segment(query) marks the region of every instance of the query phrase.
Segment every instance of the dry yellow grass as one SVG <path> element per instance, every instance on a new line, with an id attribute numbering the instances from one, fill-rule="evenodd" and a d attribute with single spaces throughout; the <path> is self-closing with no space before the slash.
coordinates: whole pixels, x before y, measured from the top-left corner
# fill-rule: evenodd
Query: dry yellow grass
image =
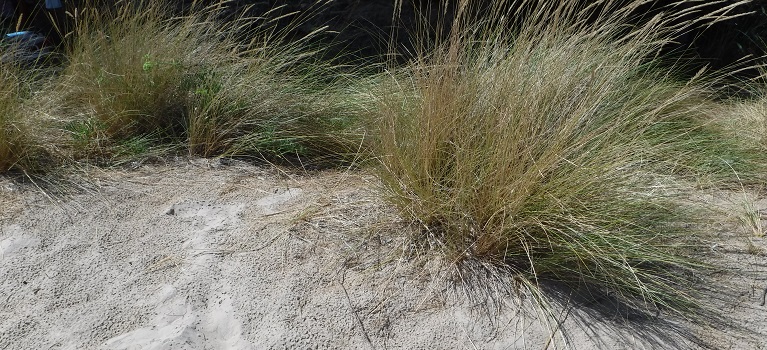
<path id="1" fill-rule="evenodd" d="M 659 308 L 688 315 L 695 303 L 688 272 L 701 267 L 687 257 L 693 235 L 681 225 L 696 219 L 689 210 L 678 205 L 674 177 L 711 175 L 730 168 L 716 159 L 718 150 L 729 150 L 722 134 L 707 127 L 713 123 L 708 85 L 697 77 L 681 82 L 671 70 L 659 70 L 654 57 L 680 28 L 672 26 L 675 15 L 659 16 L 630 27 L 627 22 L 638 1 L 621 8 L 609 1 L 596 1 L 584 8 L 572 2 L 542 3 L 495 1 L 482 8 L 469 1 L 462 1 L 447 39 L 421 49 L 419 57 L 407 68 L 393 68 L 377 97 L 378 105 L 375 111 L 379 173 L 384 182 L 384 196 L 422 230 L 413 240 L 419 245 L 443 250 L 459 265 L 483 266 L 489 271 L 513 271 L 532 290 L 539 294 L 539 280 L 553 279 L 575 287 L 588 285 L 642 312 L 652 313 Z M 528 11 L 525 17 L 513 12 L 514 8 Z M 472 20 L 481 11 L 486 22 Z"/>

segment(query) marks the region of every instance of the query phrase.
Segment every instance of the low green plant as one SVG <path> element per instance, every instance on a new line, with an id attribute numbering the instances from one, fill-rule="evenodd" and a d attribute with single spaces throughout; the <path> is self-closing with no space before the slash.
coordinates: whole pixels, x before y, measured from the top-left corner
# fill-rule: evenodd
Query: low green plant
<path id="1" fill-rule="evenodd" d="M 701 267 L 688 257 L 691 234 L 683 224 L 695 219 L 694 211 L 679 204 L 682 192 L 674 180 L 681 168 L 694 174 L 708 173 L 695 152 L 715 132 L 701 131 L 711 123 L 707 86 L 697 77 L 680 83 L 671 72 L 654 69 L 657 54 L 675 32 L 673 15 L 655 17 L 634 26 L 625 25 L 637 1 L 622 7 L 608 1 L 596 1 L 585 7 L 572 2 L 556 2 L 551 8 L 536 2 L 521 1 L 507 7 L 509 2 L 495 1 L 483 8 L 467 0 L 458 4 L 456 18 L 445 40 L 425 48 L 407 68 L 392 68 L 377 94 L 375 145 L 384 192 L 389 201 L 422 229 L 413 239 L 421 245 L 441 248 L 460 266 L 471 261 L 516 272 L 528 287 L 540 294 L 540 280 L 553 279 L 575 287 L 587 284 L 640 311 L 668 310 L 685 315 L 696 305 L 688 273 Z M 529 9 L 524 17 L 514 12 L 515 8 Z"/>

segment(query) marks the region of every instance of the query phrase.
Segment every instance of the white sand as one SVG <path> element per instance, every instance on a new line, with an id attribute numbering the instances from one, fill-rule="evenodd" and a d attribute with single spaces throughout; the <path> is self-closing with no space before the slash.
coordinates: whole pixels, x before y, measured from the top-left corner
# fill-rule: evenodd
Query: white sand
<path id="1" fill-rule="evenodd" d="M 488 300 L 479 293 L 467 293 L 448 278 L 437 256 L 418 260 L 403 259 L 397 231 L 406 229 L 374 193 L 374 178 L 354 173 L 325 173 L 308 176 L 285 175 L 276 170 L 241 165 L 221 167 L 214 162 L 198 160 L 183 164 L 143 167 L 133 172 L 110 170 L 96 173 L 77 194 L 50 199 L 31 185 L 0 178 L 0 349 L 432 349 L 565 349 L 698 348 L 695 344 L 666 326 L 655 329 L 590 317 L 580 306 L 561 313 L 562 327 L 541 321 L 527 304 L 512 295 L 496 295 Z M 719 348 L 756 349 L 767 344 L 767 307 L 760 306 L 761 290 L 767 286 L 766 257 L 742 252 L 736 240 L 721 257 L 744 268 L 741 272 L 721 276 L 723 283 L 730 283 L 735 295 L 723 294 L 721 306 L 747 326 L 743 331 L 704 329 L 684 323 L 679 326 Z M 759 239 L 754 243 L 764 249 L 767 245 Z"/>

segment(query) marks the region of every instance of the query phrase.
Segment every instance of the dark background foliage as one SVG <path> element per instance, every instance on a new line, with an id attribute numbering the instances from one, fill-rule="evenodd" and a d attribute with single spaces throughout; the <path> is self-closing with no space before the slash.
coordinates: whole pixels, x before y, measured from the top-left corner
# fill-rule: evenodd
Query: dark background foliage
<path id="1" fill-rule="evenodd" d="M 400 61 L 405 60 L 414 52 L 413 33 L 422 32 L 424 22 L 433 30 L 450 23 L 443 18 L 449 18 L 450 11 L 442 11 L 437 7 L 450 1 L 428 0 L 404 0 L 398 16 L 394 16 L 395 10 L 395 0 L 341 0 L 325 1 L 324 6 L 315 6 L 316 0 L 235 0 L 230 2 L 229 14 L 245 13 L 253 18 L 253 27 L 261 25 L 266 21 L 257 19 L 274 8 L 269 17 L 286 16 L 274 22 L 275 28 L 289 30 L 291 38 L 298 38 L 327 25 L 327 31 L 317 37 L 318 43 L 332 44 L 324 55 L 341 63 L 382 62 L 390 51 L 391 44 L 396 46 Z M 741 67 L 767 62 L 764 58 L 767 38 L 767 1 L 755 0 L 749 3 L 741 5 L 727 14 L 739 17 L 704 27 L 699 27 L 677 38 L 677 42 L 667 48 L 671 58 L 683 57 L 695 66 L 708 65 L 714 68 L 729 67 L 741 61 Z M 694 20 L 696 16 L 734 4 L 738 0 L 712 1 L 698 1 L 684 1 L 676 7 L 689 8 L 703 4 L 699 11 L 684 20 Z M 674 1 L 657 0 L 637 11 L 637 21 L 668 8 Z M 99 0 L 67 0 L 66 5 L 70 9 Z M 189 10 L 193 0 L 170 2 L 176 5 L 179 11 Z M 48 30 L 39 19 L 30 25 L 41 31 Z M 746 69 L 742 74 L 751 75 L 757 74 L 755 69 Z M 115 0 L 100 0 L 102 3 L 115 3 Z M 197 0 L 198 4 L 209 2 Z M 295 21 L 302 15 L 302 21 Z"/>
<path id="2" fill-rule="evenodd" d="M 334 44 L 328 55 L 343 61 L 367 60 L 378 61 L 387 54 L 390 42 L 396 44 L 402 53 L 414 52 L 410 33 L 418 31 L 423 19 L 434 29 L 445 14 L 437 8 L 440 2 L 425 0 L 403 2 L 400 16 L 394 18 L 395 0 L 336 0 L 321 8 L 312 8 L 313 0 L 235 0 L 235 7 L 242 9 L 250 7 L 249 14 L 257 16 L 277 6 L 282 6 L 280 13 L 299 11 L 315 13 L 307 21 L 292 31 L 294 37 L 299 37 L 323 26 L 328 26 L 328 32 L 322 36 L 323 40 Z M 737 7 L 727 14 L 740 16 L 708 26 L 701 26 L 677 38 L 677 43 L 667 49 L 672 55 L 692 60 L 698 65 L 707 64 L 717 69 L 750 60 L 751 64 L 764 61 L 767 33 L 767 1 L 753 1 Z M 668 8 L 672 1 L 655 1 L 637 12 L 637 19 L 651 15 Z M 701 14 L 723 8 L 738 1 L 728 0 L 723 2 L 710 2 L 685 19 L 692 20 Z M 699 1 L 688 1 L 679 6 L 688 8 L 706 3 Z M 279 23 L 284 26 L 292 20 L 289 15 Z M 745 74 L 755 74 L 754 70 L 746 70 Z"/>

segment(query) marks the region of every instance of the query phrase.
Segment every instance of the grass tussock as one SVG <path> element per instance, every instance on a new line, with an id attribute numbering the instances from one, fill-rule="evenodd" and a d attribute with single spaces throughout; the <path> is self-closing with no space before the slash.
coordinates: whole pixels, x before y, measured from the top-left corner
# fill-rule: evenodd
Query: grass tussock
<path id="1" fill-rule="evenodd" d="M 767 69 L 762 68 L 760 77 L 741 83 L 750 94 L 749 98 L 732 99 L 722 104 L 720 111 L 722 118 L 722 123 L 727 131 L 730 139 L 740 143 L 745 147 L 749 147 L 763 153 L 767 150 Z"/>
<path id="2" fill-rule="evenodd" d="M 354 117 L 344 108 L 346 101 L 334 85 L 330 66 L 317 62 L 305 41 L 314 34 L 288 44 L 282 32 L 268 24 L 269 13 L 262 18 L 243 18 L 222 22 L 226 2 L 195 8 L 187 16 L 173 17 L 165 2 L 136 2 L 122 4 L 111 9 L 91 9 L 81 14 L 74 41 L 67 56 L 68 63 L 58 87 L 62 110 L 73 117 L 68 126 L 75 142 L 88 154 L 110 157 L 121 154 L 136 155 L 158 146 L 184 145 L 190 154 L 205 156 L 252 156 L 261 158 L 314 157 L 321 155 L 331 159 L 344 158 L 360 144 L 351 127 Z M 252 24 L 263 20 L 263 26 Z"/>
<path id="3" fill-rule="evenodd" d="M 428 48 L 406 69 L 392 69 L 390 80 L 378 98 L 376 139 L 380 173 L 388 199 L 423 229 L 415 241 L 443 249 L 458 262 L 472 262 L 512 269 L 536 290 L 540 279 L 553 279 L 573 285 L 588 284 L 639 310 L 648 311 L 659 308 L 685 313 L 694 302 L 686 272 L 697 266 L 685 257 L 690 240 L 681 223 L 693 219 L 675 198 L 680 194 L 672 179 L 683 169 L 701 171 L 698 146 L 717 133 L 703 131 L 708 122 L 707 88 L 696 80 L 680 82 L 672 74 L 654 71 L 654 56 L 675 31 L 668 17 L 656 17 L 632 28 L 625 26 L 631 7 L 603 11 L 611 2 L 598 2 L 584 9 L 565 2 L 551 10 L 527 2 L 530 15 L 524 21 L 508 23 L 508 18 L 518 18 L 495 2 L 486 23 L 468 25 L 460 16 L 471 14 L 472 4 L 463 1 L 448 38 Z"/>
<path id="4" fill-rule="evenodd" d="M 22 121 L 19 109 L 20 103 L 19 98 L 20 80 L 13 70 L 5 65 L 0 65 L 0 85 L 3 89 L 0 92 L 0 171 L 7 171 L 19 165 L 19 161 L 26 158 L 25 154 L 27 150 L 29 142 L 27 139 L 28 132 L 25 126 L 20 123 Z"/>
<path id="5" fill-rule="evenodd" d="M 762 151 L 767 151 L 767 97 L 758 97 L 755 99 L 735 102 L 728 106 L 724 112 L 728 115 L 728 129 L 732 134 L 732 138 L 752 147 L 756 148 Z"/>
<path id="6" fill-rule="evenodd" d="M 296 46 L 282 46 L 279 50 L 297 50 L 293 52 L 271 52 L 276 48 L 264 47 L 251 53 L 248 57 L 207 79 L 194 90 L 194 100 L 188 108 L 189 119 L 188 140 L 189 148 L 192 153 L 204 156 L 225 155 L 230 156 L 257 156 L 269 159 L 283 159 L 287 160 L 303 158 L 302 162 L 324 163 L 354 159 L 363 137 L 359 127 L 359 115 L 355 114 L 357 102 L 350 98 L 346 89 L 341 86 L 342 79 L 333 77 L 332 68 L 322 64 L 295 62 L 303 55 Z"/>
<path id="7" fill-rule="evenodd" d="M 33 86 L 37 79 L 35 71 L 31 71 L 26 68 L 4 63 L 0 65 L 0 173 L 10 171 L 33 172 L 39 170 L 42 166 L 41 162 L 49 153 L 43 145 L 46 130 L 42 125 L 40 115 L 32 107 L 30 102 Z"/>
<path id="8" fill-rule="evenodd" d="M 716 109 L 716 126 L 724 136 L 724 140 L 720 140 L 718 144 L 725 146 L 723 151 L 718 152 L 720 159 L 732 166 L 730 170 L 736 179 L 739 186 L 732 189 L 740 189 L 747 188 L 762 192 L 767 180 L 767 135 L 767 92 L 767 74 L 763 73 L 761 77 L 747 81 L 740 82 L 739 88 L 748 92 L 747 96 L 732 97 L 717 104 Z M 738 151 L 728 153 L 726 150 L 734 150 Z"/>
<path id="9" fill-rule="evenodd" d="M 540 297 L 540 280 L 557 280 L 580 290 L 584 284 L 639 311 L 670 310 L 682 315 L 696 304 L 690 276 L 701 266 L 687 258 L 693 238 L 688 225 L 697 215 L 686 203 L 680 183 L 739 183 L 764 169 L 766 115 L 764 100 L 723 106 L 711 100 L 713 81 L 705 72 L 686 80 L 676 77 L 674 66 L 660 60 L 657 53 L 684 28 L 679 19 L 690 14 L 670 12 L 654 17 L 628 21 L 645 1 L 594 1 L 583 7 L 576 2 L 496 1 L 482 3 L 463 0 L 444 13 L 455 18 L 441 33 L 423 33 L 413 61 L 376 76 L 348 74 L 320 60 L 310 41 L 323 27 L 302 38 L 287 39 L 292 28 L 279 29 L 274 23 L 286 20 L 277 10 L 258 18 L 231 17 L 224 0 L 205 7 L 201 2 L 183 16 L 173 15 L 168 2 L 118 2 L 106 7 L 87 7 L 79 12 L 60 64 L 41 79 L 33 71 L 0 64 L 0 172 L 37 169 L 51 153 L 59 159 L 117 161 L 172 151 L 207 157 L 238 156 L 290 161 L 300 165 L 349 163 L 373 153 L 387 199 L 422 229 L 414 238 L 419 246 L 441 248 L 456 264 L 511 270 Z M 736 125 L 748 119 L 748 135 Z M 725 11 L 700 18 L 719 18 Z"/>
<path id="10" fill-rule="evenodd" d="M 89 127 L 93 129 L 88 131 L 100 137 L 121 140 L 150 135 L 161 137 L 181 136 L 185 122 L 185 110 L 188 103 L 188 91 L 193 88 L 198 75 L 205 71 L 206 63 L 212 66 L 222 59 L 219 55 L 222 49 L 216 47 L 215 33 L 209 33 L 205 25 L 195 26 L 195 18 L 172 19 L 167 17 L 165 9 L 156 3 L 151 5 L 127 5 L 118 7 L 112 11 L 100 8 L 91 8 L 82 14 L 76 32 L 76 39 L 68 56 L 69 63 L 62 75 L 61 94 L 62 105 L 83 119 L 79 128 Z M 84 134 L 86 130 L 77 130 Z"/>

